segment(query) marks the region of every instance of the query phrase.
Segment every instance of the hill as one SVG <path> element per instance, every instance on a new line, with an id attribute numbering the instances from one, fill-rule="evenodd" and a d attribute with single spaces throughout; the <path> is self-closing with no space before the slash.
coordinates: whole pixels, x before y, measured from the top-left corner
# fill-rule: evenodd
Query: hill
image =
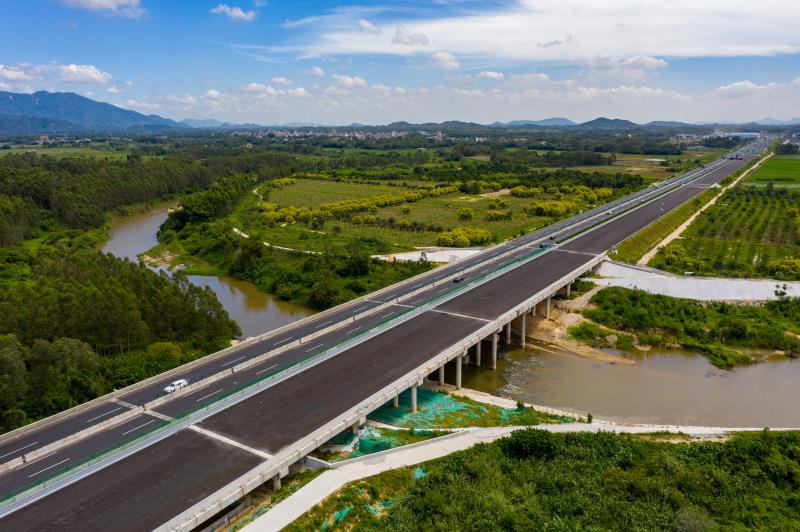
<path id="1" fill-rule="evenodd" d="M 186 125 L 155 115 L 146 115 L 87 98 L 74 93 L 55 93 L 41 91 L 31 94 L 0 92 L 0 134 L 24 134 L 126 131 L 128 130 L 149 131 L 188 127 Z"/>
<path id="2" fill-rule="evenodd" d="M 605 117 L 601 117 L 590 121 L 579 124 L 578 127 L 585 129 L 636 129 L 641 127 L 637 124 L 628 120 L 618 119 L 610 119 Z"/>

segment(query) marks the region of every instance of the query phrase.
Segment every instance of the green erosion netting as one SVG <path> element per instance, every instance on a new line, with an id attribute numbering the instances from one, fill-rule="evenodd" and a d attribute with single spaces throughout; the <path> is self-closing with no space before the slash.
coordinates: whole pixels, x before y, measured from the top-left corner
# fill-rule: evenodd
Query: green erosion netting
<path id="1" fill-rule="evenodd" d="M 418 404 L 418 412 L 411 413 L 410 389 L 401 393 L 399 399 L 399 407 L 394 408 L 391 401 L 367 416 L 373 420 L 397 426 L 420 428 L 437 428 L 441 426 L 448 420 L 470 418 L 479 418 L 487 413 L 488 409 L 483 406 L 470 404 L 448 395 L 418 388 L 417 392 Z"/>

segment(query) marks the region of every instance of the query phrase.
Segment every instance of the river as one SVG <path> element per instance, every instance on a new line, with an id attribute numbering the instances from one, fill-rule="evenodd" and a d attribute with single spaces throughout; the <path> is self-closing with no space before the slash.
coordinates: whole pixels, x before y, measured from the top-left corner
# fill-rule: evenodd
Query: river
<path id="1" fill-rule="evenodd" d="M 800 361 L 782 358 L 730 371 L 718 370 L 700 355 L 676 352 L 652 352 L 646 355 L 617 355 L 635 358 L 636 365 L 601 363 L 566 352 L 554 352 L 534 347 L 511 350 L 499 360 L 497 371 L 464 366 L 464 386 L 545 406 L 592 413 L 596 416 L 626 422 L 751 427 L 800 426 Z M 309 316 L 314 311 L 282 301 L 262 292 L 254 284 L 227 277 L 188 276 L 194 284 L 211 287 L 229 313 L 240 325 L 245 339 Z M 155 233 L 167 217 L 166 205 L 148 212 L 114 220 L 111 237 L 102 250 L 136 261 L 137 255 L 157 244 Z"/>
<path id="2" fill-rule="evenodd" d="M 242 328 L 242 338 L 252 337 L 296 321 L 314 313 L 313 310 L 281 300 L 261 291 L 252 283 L 224 276 L 216 277 L 189 275 L 189 280 L 196 285 L 209 287 L 216 295 L 229 314 Z M 115 219 L 110 230 L 110 237 L 101 250 L 137 262 L 137 255 L 148 250 L 157 244 L 156 234 L 160 226 L 166 220 L 168 204 L 149 211 Z"/>

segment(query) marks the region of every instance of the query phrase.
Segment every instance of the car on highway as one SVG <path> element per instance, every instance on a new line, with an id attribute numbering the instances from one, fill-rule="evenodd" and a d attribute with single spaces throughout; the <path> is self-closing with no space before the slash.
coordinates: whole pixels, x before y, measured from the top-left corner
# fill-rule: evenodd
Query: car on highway
<path id="1" fill-rule="evenodd" d="M 460 283 L 465 280 L 465 277 L 463 276 L 458 276 L 454 278 L 453 279 L 453 283 Z"/>
<path id="2" fill-rule="evenodd" d="M 189 385 L 189 381 L 186 379 L 179 379 L 172 382 L 164 388 L 164 392 L 167 394 L 173 393 Z"/>

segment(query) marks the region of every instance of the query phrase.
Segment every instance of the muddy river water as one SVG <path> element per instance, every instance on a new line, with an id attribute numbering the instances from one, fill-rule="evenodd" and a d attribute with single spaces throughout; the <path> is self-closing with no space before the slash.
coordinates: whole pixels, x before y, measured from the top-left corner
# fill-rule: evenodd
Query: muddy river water
<path id="1" fill-rule="evenodd" d="M 543 405 L 584 412 L 620 421 L 745 427 L 784 426 L 800 427 L 800 361 L 781 358 L 731 371 L 719 370 L 698 354 L 675 352 L 654 352 L 639 356 L 616 354 L 635 357 L 635 364 L 611 364 L 588 359 L 566 352 L 534 347 L 509 351 L 499 362 L 497 371 L 465 367 L 464 386 Z M 211 287 L 229 313 L 241 326 L 244 338 L 257 335 L 310 315 L 313 311 L 280 300 L 262 292 L 254 284 L 227 277 L 189 276 L 194 284 Z M 103 250 L 132 260 L 156 244 L 156 232 L 167 216 L 166 205 L 147 212 L 115 220 Z"/>

